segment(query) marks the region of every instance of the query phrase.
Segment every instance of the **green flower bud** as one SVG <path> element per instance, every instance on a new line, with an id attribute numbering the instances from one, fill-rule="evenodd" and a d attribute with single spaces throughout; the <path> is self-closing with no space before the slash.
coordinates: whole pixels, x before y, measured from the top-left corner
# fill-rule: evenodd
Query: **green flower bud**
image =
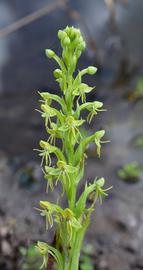
<path id="1" fill-rule="evenodd" d="M 72 43 L 72 46 L 75 47 L 80 45 L 79 38 L 77 36 Z"/>
<path id="2" fill-rule="evenodd" d="M 53 73 L 55 78 L 57 78 L 57 79 L 62 77 L 62 71 L 59 69 L 55 69 Z"/>
<path id="3" fill-rule="evenodd" d="M 76 37 L 74 30 L 75 29 L 71 29 L 70 38 L 73 42 Z"/>
<path id="4" fill-rule="evenodd" d="M 55 56 L 55 52 L 54 51 L 50 49 L 46 49 L 45 52 L 47 57 L 50 58 L 54 57 Z"/>
<path id="5" fill-rule="evenodd" d="M 99 187 L 103 187 L 105 183 L 105 179 L 103 178 L 101 178 L 96 181 L 96 182 Z"/>
<path id="6" fill-rule="evenodd" d="M 63 42 L 64 46 L 68 46 L 70 44 L 70 40 L 68 36 L 64 38 Z"/>
<path id="7" fill-rule="evenodd" d="M 87 69 L 87 73 L 91 75 L 93 75 L 97 72 L 97 68 L 93 66 L 89 66 Z"/>
<path id="8" fill-rule="evenodd" d="M 65 31 L 61 31 L 61 29 L 58 33 L 58 38 L 62 40 L 62 41 L 67 37 L 68 37 L 66 32 Z"/>
<path id="9" fill-rule="evenodd" d="M 65 168 L 66 164 L 64 161 L 60 161 L 60 159 L 57 163 L 57 167 L 62 169 Z"/>
<path id="10" fill-rule="evenodd" d="M 86 44 L 83 40 L 82 45 L 82 49 L 83 51 L 86 47 Z"/>
<path id="11" fill-rule="evenodd" d="M 39 92 L 40 95 L 43 99 L 48 100 L 50 99 L 50 94 L 47 92 L 43 92 L 41 93 Z"/>
<path id="12" fill-rule="evenodd" d="M 48 209 L 48 211 L 50 207 L 50 203 L 47 201 L 40 201 L 39 203 L 41 208 L 46 209 Z"/>
<path id="13" fill-rule="evenodd" d="M 96 138 L 100 140 L 105 134 L 105 130 L 100 130 L 96 132 Z"/>
<path id="14" fill-rule="evenodd" d="M 74 31 L 77 37 L 80 37 L 81 35 L 80 29 L 75 29 Z"/>
<path id="15" fill-rule="evenodd" d="M 65 28 L 65 32 L 66 32 L 69 37 L 73 28 L 68 26 Z"/>
<path id="16" fill-rule="evenodd" d="M 47 147 L 47 146 L 50 144 L 42 140 L 40 140 L 39 144 L 42 149 L 43 147 L 43 149 Z"/>
<path id="17" fill-rule="evenodd" d="M 85 42 L 84 41 L 81 35 L 78 37 L 79 44 L 80 42 L 81 44 Z"/>
<path id="18" fill-rule="evenodd" d="M 38 241 L 37 245 L 38 251 L 39 249 L 40 254 L 44 256 L 45 255 L 47 255 L 48 249 L 48 245 L 46 243 Z"/>
<path id="19" fill-rule="evenodd" d="M 77 46 L 78 50 L 83 51 L 85 49 L 85 45 L 83 41 L 82 43 L 77 44 Z"/>
<path id="20" fill-rule="evenodd" d="M 64 31 L 60 30 L 58 32 L 58 38 L 61 39 L 62 37 L 63 32 Z"/>

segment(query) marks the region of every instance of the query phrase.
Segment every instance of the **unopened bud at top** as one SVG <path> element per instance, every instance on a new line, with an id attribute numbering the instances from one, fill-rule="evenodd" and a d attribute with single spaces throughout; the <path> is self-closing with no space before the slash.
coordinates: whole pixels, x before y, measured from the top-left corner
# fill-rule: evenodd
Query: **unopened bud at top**
<path id="1" fill-rule="evenodd" d="M 64 46 L 68 46 L 70 44 L 70 40 L 68 36 L 64 38 L 63 42 Z"/>
<path id="2" fill-rule="evenodd" d="M 87 69 L 88 74 L 93 75 L 97 72 L 97 68 L 93 66 L 89 66 Z"/>
<path id="3" fill-rule="evenodd" d="M 73 27 L 68 27 L 68 26 L 63 30 L 59 30 L 58 35 L 58 36 L 61 41 L 62 47 L 66 47 L 67 46 L 71 48 L 72 49 L 79 50 L 80 52 L 84 50 L 85 48 L 85 43 L 81 34 L 80 30 Z"/>
<path id="4" fill-rule="evenodd" d="M 55 52 L 54 51 L 50 49 L 46 49 L 45 52 L 47 57 L 50 58 L 54 57 L 55 56 Z"/>

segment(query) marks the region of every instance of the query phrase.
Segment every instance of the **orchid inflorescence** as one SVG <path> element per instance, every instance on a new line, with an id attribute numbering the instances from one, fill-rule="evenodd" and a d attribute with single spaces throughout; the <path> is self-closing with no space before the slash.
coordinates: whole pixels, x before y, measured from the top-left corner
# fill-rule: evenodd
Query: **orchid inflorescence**
<path id="1" fill-rule="evenodd" d="M 79 29 L 67 26 L 64 30 L 59 30 L 58 35 L 62 49 L 62 54 L 60 58 L 53 50 L 47 49 L 46 54 L 47 58 L 52 58 L 58 63 L 58 68 L 53 73 L 62 93 L 61 97 L 57 95 L 46 92 L 39 93 L 41 98 L 41 107 L 39 111 L 44 121 L 46 131 L 48 135 L 47 141 L 41 139 L 40 144 L 39 156 L 42 158 L 41 164 L 45 179 L 50 189 L 53 190 L 55 186 L 61 183 L 63 191 L 61 195 L 66 194 L 68 206 L 64 209 L 58 204 L 45 201 L 40 201 L 40 208 L 37 209 L 46 221 L 46 229 L 51 228 L 55 222 L 56 228 L 56 242 L 54 248 L 45 242 L 38 242 L 37 247 L 40 253 L 43 257 L 43 262 L 41 267 L 47 268 L 48 262 L 48 257 L 50 254 L 55 262 L 55 269 L 62 270 L 78 270 L 79 264 L 79 259 L 82 242 L 86 231 L 89 224 L 91 215 L 94 209 L 95 204 L 98 199 L 102 202 L 102 197 L 108 196 L 107 191 L 111 188 L 104 189 L 105 178 L 96 179 L 91 183 L 86 183 L 83 192 L 77 200 L 77 191 L 79 183 L 84 175 L 84 160 L 87 158 L 86 151 L 90 143 L 94 142 L 97 149 L 97 154 L 100 158 L 101 144 L 107 141 L 102 140 L 105 130 L 99 130 L 89 136 L 83 137 L 81 129 L 85 122 L 90 123 L 94 117 L 98 112 L 103 111 L 103 103 L 98 101 L 86 102 L 86 95 L 95 89 L 82 81 L 84 74 L 94 75 L 97 71 L 96 67 L 90 66 L 80 71 L 76 71 L 77 62 L 82 52 L 85 48 L 85 42 L 82 37 Z M 82 113 L 85 109 L 89 114 L 83 120 Z M 89 206 L 87 203 L 88 199 L 92 194 L 92 202 Z M 56 162 L 52 165 L 52 158 L 53 154 L 56 158 Z M 56 108 L 52 106 L 53 102 L 57 103 Z M 60 140 L 60 147 L 56 143 Z"/>

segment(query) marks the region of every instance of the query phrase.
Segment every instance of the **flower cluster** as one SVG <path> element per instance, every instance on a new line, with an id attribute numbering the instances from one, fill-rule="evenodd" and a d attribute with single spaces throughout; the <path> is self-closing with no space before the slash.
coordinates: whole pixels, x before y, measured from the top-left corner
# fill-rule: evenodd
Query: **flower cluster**
<path id="1" fill-rule="evenodd" d="M 86 150 L 90 143 L 94 142 L 97 149 L 97 154 L 100 158 L 101 144 L 107 142 L 102 139 L 105 133 L 105 130 L 99 130 L 89 136 L 82 136 L 81 129 L 85 122 L 90 123 L 93 118 L 98 112 L 105 111 L 103 107 L 103 103 L 98 101 L 86 102 L 86 95 L 95 89 L 82 81 L 85 74 L 93 75 L 97 72 L 97 68 L 92 66 L 78 71 L 76 69 L 77 62 L 82 52 L 85 48 L 85 43 L 79 29 L 67 26 L 64 30 L 59 30 L 58 35 L 62 49 L 61 58 L 53 50 L 47 49 L 46 54 L 47 57 L 56 61 L 58 68 L 54 70 L 53 74 L 61 90 L 61 96 L 45 92 L 39 93 L 42 100 L 39 112 L 44 120 L 47 137 L 47 141 L 41 139 L 40 144 L 39 155 L 42 159 L 41 164 L 46 181 L 48 185 L 53 190 L 55 186 L 60 182 L 63 190 L 62 195 L 66 193 L 68 206 L 63 209 L 60 205 L 46 201 L 40 201 L 40 208 L 38 210 L 45 219 L 46 223 L 46 229 L 51 228 L 55 222 L 56 226 L 56 245 L 54 247 L 42 242 L 38 242 L 38 248 L 40 253 L 43 257 L 43 262 L 42 267 L 46 267 L 48 260 L 48 253 L 53 256 L 57 265 L 59 270 L 78 270 L 80 250 L 85 233 L 90 221 L 90 217 L 93 211 L 96 202 L 98 198 L 102 203 L 102 197 L 108 196 L 107 191 L 104 187 L 105 182 L 104 178 L 95 179 L 92 184 L 86 184 L 84 190 L 76 202 L 78 185 L 84 174 L 84 161 L 86 156 Z M 88 112 L 85 118 L 81 117 L 84 110 Z M 89 206 L 87 202 L 90 196 L 93 200 Z M 55 158 L 53 163 L 52 160 L 53 154 Z M 53 102 L 58 105 L 53 106 Z"/>

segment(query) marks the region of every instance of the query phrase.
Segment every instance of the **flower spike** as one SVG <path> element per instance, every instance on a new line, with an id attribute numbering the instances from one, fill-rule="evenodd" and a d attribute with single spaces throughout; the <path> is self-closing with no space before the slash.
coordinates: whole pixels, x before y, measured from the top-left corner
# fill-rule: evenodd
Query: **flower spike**
<path id="1" fill-rule="evenodd" d="M 107 191 L 111 188 L 104 188 L 105 178 L 97 178 L 91 183 L 86 183 L 84 188 L 79 197 L 78 187 L 81 181 L 84 177 L 85 165 L 88 153 L 87 149 L 91 143 L 95 143 L 97 151 L 97 156 L 100 157 L 101 147 L 104 142 L 103 137 L 106 131 L 102 130 L 94 131 L 92 135 L 83 128 L 86 121 L 89 125 L 98 112 L 105 111 L 103 107 L 103 103 L 99 101 L 86 102 L 86 95 L 95 89 L 83 81 L 85 75 L 94 75 L 97 71 L 97 67 L 90 66 L 81 70 L 77 70 L 77 62 L 86 45 L 80 30 L 73 27 L 68 26 L 64 29 L 58 31 L 58 38 L 60 42 L 62 51 L 59 57 L 52 49 L 46 49 L 45 53 L 48 59 L 55 61 L 57 65 L 53 72 L 55 80 L 59 85 L 60 95 L 48 92 L 43 92 L 39 93 L 41 98 L 40 113 L 44 121 L 46 135 L 45 133 L 46 140 L 40 140 L 39 156 L 42 158 L 41 164 L 43 173 L 47 184 L 47 193 L 49 186 L 52 192 L 59 182 L 62 189 L 62 195 L 60 191 L 55 203 L 44 200 L 40 200 L 40 207 L 37 209 L 45 221 L 47 230 L 55 226 L 55 245 L 53 247 L 46 243 L 38 241 L 37 247 L 42 258 L 42 263 L 41 268 L 48 269 L 50 264 L 49 259 L 51 255 L 54 264 L 54 268 L 60 270 L 79 270 L 79 263 L 80 253 L 85 233 L 89 225 L 93 210 L 98 199 L 102 204 L 102 198 L 108 196 Z M 64 194 L 66 197 L 64 208 L 60 199 Z M 83 110 L 88 114 L 86 120 L 82 117 Z"/>

